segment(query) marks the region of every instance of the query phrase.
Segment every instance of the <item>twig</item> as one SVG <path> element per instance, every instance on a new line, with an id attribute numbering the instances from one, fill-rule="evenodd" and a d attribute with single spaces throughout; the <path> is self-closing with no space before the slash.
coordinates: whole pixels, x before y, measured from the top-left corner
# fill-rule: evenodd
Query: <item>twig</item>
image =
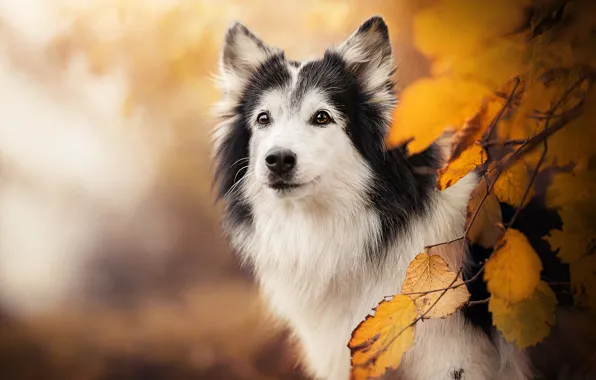
<path id="1" fill-rule="evenodd" d="M 548 149 L 547 137 L 543 139 L 544 148 L 536 167 L 523 195 L 520 203 L 516 209 L 514 214 L 507 225 L 507 229 L 512 226 L 519 215 L 522 209 L 528 195 L 536 179 L 547 153 Z M 547 119 L 545 123 L 545 128 L 546 130 L 551 119 Z"/>
<path id="2" fill-rule="evenodd" d="M 482 304 L 488 303 L 490 301 L 490 297 L 482 300 L 471 301 L 468 301 L 468 306 L 472 306 Z"/>
<path id="3" fill-rule="evenodd" d="M 433 248 L 439 246 L 443 245 L 447 245 L 455 242 L 464 238 L 464 236 L 463 235 L 448 241 L 434 244 L 425 246 L 424 248 L 425 250 Z"/>
<path id="4" fill-rule="evenodd" d="M 514 86 L 508 97 L 506 102 L 500 110 L 499 112 L 493 119 L 489 125 L 483 137 L 482 142 L 488 141 L 491 137 L 493 131 L 496 126 L 500 121 L 505 112 L 511 105 L 521 81 L 519 77 L 514 78 L 516 81 Z"/>
<path id="5" fill-rule="evenodd" d="M 498 140 L 493 140 L 482 143 L 481 146 L 486 149 L 486 148 L 497 145 L 507 146 L 512 145 L 520 145 L 525 143 L 528 139 L 513 139 L 509 140 L 502 141 Z"/>

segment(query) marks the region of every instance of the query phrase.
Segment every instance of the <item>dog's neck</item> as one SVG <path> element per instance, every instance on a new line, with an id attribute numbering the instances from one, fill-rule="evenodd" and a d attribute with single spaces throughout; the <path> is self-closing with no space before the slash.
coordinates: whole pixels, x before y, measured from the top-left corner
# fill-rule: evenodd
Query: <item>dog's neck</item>
<path id="1" fill-rule="evenodd" d="M 458 237 L 462 232 L 466 201 L 476 182 L 475 177 L 468 177 L 461 180 L 458 184 L 444 192 L 436 192 L 430 201 L 435 205 L 426 213 L 412 218 L 403 230 L 396 232 L 395 242 L 384 247 L 381 251 L 382 257 L 376 262 L 366 255 L 374 244 L 384 244 L 380 240 L 381 222 L 378 213 L 368 205 L 365 199 L 359 196 L 350 201 L 330 202 L 321 198 L 317 201 L 303 199 L 299 200 L 256 198 L 252 206 L 253 216 L 251 224 L 238 228 L 237 234 L 232 234 L 234 246 L 254 267 L 259 282 L 288 289 L 288 294 L 301 295 L 312 300 L 323 297 L 331 293 L 342 293 L 362 280 L 360 276 L 386 276 L 395 278 L 395 290 L 398 291 L 410 261 L 428 245 L 447 241 Z M 454 270 L 461 260 L 461 240 L 449 246 L 435 248 L 434 253 L 440 254 Z"/>

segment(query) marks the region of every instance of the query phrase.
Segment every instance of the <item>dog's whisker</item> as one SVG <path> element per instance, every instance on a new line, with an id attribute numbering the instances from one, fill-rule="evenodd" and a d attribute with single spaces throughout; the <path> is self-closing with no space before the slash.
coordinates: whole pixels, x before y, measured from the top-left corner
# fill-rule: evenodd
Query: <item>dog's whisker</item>
<path id="1" fill-rule="evenodd" d="M 242 158 L 241 158 L 234 162 L 230 167 L 231 168 L 232 168 L 236 165 L 240 163 L 242 163 L 249 160 L 249 157 L 244 157 Z"/>
<path id="2" fill-rule="evenodd" d="M 230 194 L 244 181 L 249 177 L 246 176 L 242 177 L 239 181 L 236 181 L 237 177 L 240 172 L 241 171 L 249 168 L 249 166 L 248 165 L 239 169 L 236 174 L 234 178 L 233 184 L 224 195 L 224 197 L 226 197 Z"/>

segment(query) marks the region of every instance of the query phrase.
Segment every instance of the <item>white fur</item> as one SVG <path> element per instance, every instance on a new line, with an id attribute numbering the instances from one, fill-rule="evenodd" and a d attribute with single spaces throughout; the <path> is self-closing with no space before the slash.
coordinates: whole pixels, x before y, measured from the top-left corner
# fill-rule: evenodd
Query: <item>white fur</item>
<path id="1" fill-rule="evenodd" d="M 292 88 L 275 90 L 263 95 L 262 102 L 247 122 L 252 128 L 249 170 L 240 184 L 243 195 L 252 206 L 253 224 L 234 228 L 230 233 L 232 246 L 247 260 L 253 263 L 263 296 L 268 300 L 272 313 L 289 325 L 302 348 L 306 368 L 317 380 L 348 380 L 350 368 L 350 354 L 347 345 L 353 330 L 385 296 L 399 294 L 408 264 L 425 246 L 453 239 L 463 234 L 466 206 L 478 177 L 471 173 L 446 191 L 432 193 L 430 211 L 420 217 L 414 217 L 387 251 L 387 259 L 382 267 L 376 268 L 367 264 L 364 256 L 370 242 L 379 240 L 381 227 L 379 216 L 367 203 L 365 193 L 375 174 L 354 147 L 343 129 L 344 121 L 322 94 L 315 91 L 307 94 L 299 106 L 292 105 L 288 98 Z M 399 371 L 407 380 L 452 380 L 454 371 L 463 370 L 461 379 L 472 380 L 510 379 L 515 380 L 528 380 L 530 371 L 525 354 L 497 338 L 498 345 L 491 342 L 486 335 L 465 322 L 460 312 L 441 320 L 427 320 L 417 324 L 414 345 L 405 355 Z M 275 147 L 293 150 L 297 156 L 297 178 L 305 187 L 284 195 L 268 188 L 264 162 L 265 152 Z M 338 123 L 324 128 L 314 128 L 306 123 L 317 109 L 326 109 Z M 461 243 L 436 250 L 455 271 L 461 259 Z M 270 111 L 272 124 L 260 129 L 255 120 L 260 109 Z M 357 61 L 366 59 L 360 52 L 361 44 L 350 46 L 339 47 Z M 380 66 L 381 73 L 373 73 L 368 77 L 370 89 L 380 86 L 377 75 L 390 75 L 385 66 Z M 216 148 L 231 125 L 229 121 L 219 125 L 215 138 Z M 231 107 L 234 100 L 227 98 L 223 104 Z M 296 77 L 296 70 L 291 68 L 292 76 Z"/>
<path id="2" fill-rule="evenodd" d="M 416 220 L 389 251 L 389 262 L 376 272 L 365 270 L 361 263 L 367 239 L 379 233 L 379 221 L 377 215 L 364 209 L 359 194 L 339 190 L 336 197 L 294 200 L 280 199 L 265 195 L 254 199 L 255 229 L 233 237 L 234 246 L 254 260 L 260 286 L 274 313 L 289 324 L 301 345 L 308 370 L 318 379 L 339 380 L 348 378 L 350 358 L 347 344 L 352 331 L 383 297 L 399 293 L 407 265 L 427 245 L 452 239 L 463 233 L 464 212 L 468 196 L 477 181 L 469 175 L 453 187 L 435 195 L 435 206 L 432 214 L 422 220 Z M 408 380 L 451 379 L 452 371 L 464 368 L 464 379 L 527 379 L 528 367 L 524 355 L 510 347 L 501 351 L 482 333 L 465 324 L 460 313 L 445 319 L 420 322 L 417 326 L 415 344 L 405 356 L 400 370 Z M 457 262 L 459 254 L 457 249 L 449 249 L 442 255 L 450 263 Z M 364 170 L 361 175 L 372 175 Z"/>

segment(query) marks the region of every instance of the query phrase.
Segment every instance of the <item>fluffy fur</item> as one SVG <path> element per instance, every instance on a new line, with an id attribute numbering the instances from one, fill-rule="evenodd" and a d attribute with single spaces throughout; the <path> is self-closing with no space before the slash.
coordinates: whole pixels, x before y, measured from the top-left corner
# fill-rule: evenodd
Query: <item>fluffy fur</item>
<path id="1" fill-rule="evenodd" d="M 349 378 L 350 358 L 347 343 L 353 330 L 382 298 L 399 292 L 409 262 L 428 245 L 450 240 L 462 235 L 467 201 L 477 182 L 476 175 L 470 174 L 444 192 L 434 189 L 435 177 L 416 167 L 440 167 L 442 155 L 438 145 L 408 159 L 402 147 L 386 152 L 384 142 L 395 100 L 391 78 L 394 65 L 387 26 L 380 17 L 372 17 L 342 44 L 329 48 L 321 59 L 304 62 L 289 61 L 281 50 L 269 47 L 241 24 L 234 24 L 227 32 L 221 60 L 221 77 L 224 97 L 219 106 L 221 121 L 214 133 L 215 178 L 225 204 L 224 227 L 232 245 L 244 263 L 251 266 L 274 315 L 289 325 L 302 348 L 305 368 L 316 379 L 341 380 Z M 530 379 L 530 371 L 526 356 L 497 336 L 488 334 L 467 322 L 462 312 L 441 320 L 427 320 L 418 324 L 414 345 L 405 355 L 399 370 L 403 378 L 413 380 L 446 379 Z M 295 164 L 289 172 L 274 173 L 269 167 L 272 152 L 280 149 L 295 155 Z M 458 244 L 441 248 L 440 255 L 455 269 L 459 258 Z M 327 114 L 329 122 L 319 126 L 316 121 L 321 110 Z"/>

